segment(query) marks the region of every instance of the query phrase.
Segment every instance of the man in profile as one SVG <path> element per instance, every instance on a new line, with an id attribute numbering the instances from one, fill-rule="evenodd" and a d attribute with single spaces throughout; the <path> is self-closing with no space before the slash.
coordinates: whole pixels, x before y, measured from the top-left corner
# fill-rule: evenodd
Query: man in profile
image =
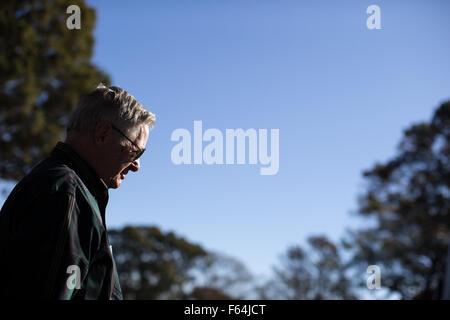
<path id="1" fill-rule="evenodd" d="M 68 124 L 66 141 L 57 143 L 48 158 L 40 162 L 15 187 L 5 202 L 0 212 L 0 298 L 81 299 L 123 299 L 114 259 L 106 232 L 105 215 L 109 188 L 118 188 L 129 172 L 137 172 L 140 167 L 139 158 L 145 150 L 150 130 L 155 123 L 155 116 L 144 108 L 134 97 L 119 87 L 108 87 L 101 85 L 81 99 Z"/>

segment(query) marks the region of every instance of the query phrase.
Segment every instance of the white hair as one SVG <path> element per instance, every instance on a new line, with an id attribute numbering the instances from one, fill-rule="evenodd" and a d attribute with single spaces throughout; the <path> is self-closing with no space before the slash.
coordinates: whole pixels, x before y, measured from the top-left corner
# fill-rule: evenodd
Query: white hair
<path id="1" fill-rule="evenodd" d="M 67 128 L 67 136 L 66 140 L 68 141 L 79 135 L 88 134 L 93 132 L 98 122 L 102 120 L 108 120 L 125 131 L 130 131 L 142 125 L 146 125 L 150 128 L 154 127 L 156 116 L 147 110 L 131 95 L 120 87 L 112 86 L 107 88 L 104 84 L 100 84 L 96 89 L 82 98 L 71 116 Z"/>

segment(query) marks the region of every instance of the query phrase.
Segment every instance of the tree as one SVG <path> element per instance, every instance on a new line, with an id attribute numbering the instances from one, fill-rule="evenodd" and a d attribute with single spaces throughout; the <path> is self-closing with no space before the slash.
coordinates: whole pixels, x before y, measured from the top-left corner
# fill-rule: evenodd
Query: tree
<path id="1" fill-rule="evenodd" d="M 143 226 L 137 227 L 127 226 L 120 230 L 109 230 L 109 236 L 113 249 L 124 297 L 126 299 L 180 299 L 186 295 L 187 287 L 193 280 L 192 271 L 201 258 L 206 256 L 207 252 L 199 245 L 193 244 L 171 232 L 163 233 L 156 227 L 149 227 Z"/>
<path id="2" fill-rule="evenodd" d="M 163 233 L 159 228 L 152 226 L 128 226 L 121 229 L 113 229 L 108 232 L 119 274 L 120 281 L 125 299 L 211 299 L 216 300 L 245 298 L 251 289 L 252 283 L 252 276 L 243 264 L 234 258 L 221 254 L 207 251 L 202 247 L 176 235 L 172 232 Z"/>
<path id="3" fill-rule="evenodd" d="M 311 265 L 306 253 L 300 246 L 292 246 L 288 248 L 286 253 L 280 258 L 281 262 L 281 267 L 274 267 L 274 279 L 268 282 L 263 298 L 269 299 L 276 298 L 290 300 L 298 300 L 311 299 L 311 294 L 313 283 L 311 271 Z"/>
<path id="4" fill-rule="evenodd" d="M 365 271 L 368 265 L 377 265 L 381 268 L 382 284 L 405 299 L 441 299 L 445 270 L 445 261 L 450 238 L 450 101 L 441 105 L 435 112 L 430 122 L 425 122 L 413 125 L 404 132 L 404 136 L 398 148 L 400 153 L 384 164 L 377 164 L 363 174 L 368 182 L 367 191 L 360 197 L 358 214 L 375 222 L 373 226 L 360 230 L 350 232 L 345 240 L 353 255 L 352 262 Z"/>
<path id="5" fill-rule="evenodd" d="M 347 267 L 343 262 L 337 246 L 324 236 L 313 236 L 308 238 L 309 250 L 306 250 L 297 245 L 289 247 L 286 252 L 281 258 L 281 266 L 274 268 L 275 276 L 266 286 L 260 298 L 269 299 L 275 298 L 292 300 L 297 299 L 354 299 L 355 297 L 351 291 L 351 283 L 346 274 Z"/>
<path id="6" fill-rule="evenodd" d="M 233 298 L 227 295 L 227 294 L 220 290 L 215 288 L 209 287 L 195 287 L 192 292 L 185 297 L 185 299 L 190 300 L 232 300 Z"/>
<path id="7" fill-rule="evenodd" d="M 95 11 L 82 1 L 75 1 L 81 10 L 81 29 L 68 30 L 66 20 L 70 15 L 66 14 L 67 7 L 75 2 L 67 0 L 55 0 L 51 1 L 37 0 L 7 0 L 0 3 L 0 33 L 1 37 L 0 50 L 0 179 L 17 181 L 24 176 L 38 160 L 42 159 L 63 136 L 68 117 L 82 95 L 92 91 L 99 82 L 109 83 L 109 77 L 90 62 L 94 43 L 92 32 L 95 24 Z"/>
<path id="8" fill-rule="evenodd" d="M 351 289 L 352 284 L 347 275 L 348 266 L 344 263 L 338 248 L 337 246 L 324 236 L 317 236 L 308 238 L 308 242 L 312 249 L 310 254 L 315 268 L 314 287 L 314 299 L 355 299 Z"/>
<path id="9" fill-rule="evenodd" d="M 195 287 L 191 296 L 203 297 L 207 296 L 211 298 L 216 297 L 239 299 L 246 299 L 252 293 L 253 287 L 253 276 L 243 263 L 232 257 L 216 252 L 208 252 L 208 255 L 202 258 L 196 269 L 196 276 Z"/>

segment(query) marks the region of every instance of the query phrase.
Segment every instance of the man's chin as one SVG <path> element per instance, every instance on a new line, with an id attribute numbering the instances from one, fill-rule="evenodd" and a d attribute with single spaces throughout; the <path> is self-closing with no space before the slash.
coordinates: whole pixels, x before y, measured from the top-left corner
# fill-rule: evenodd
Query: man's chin
<path id="1" fill-rule="evenodd" d="M 119 177 L 111 179 L 110 179 L 108 184 L 107 185 L 109 189 L 116 189 L 120 187 L 122 181 L 123 180 Z"/>

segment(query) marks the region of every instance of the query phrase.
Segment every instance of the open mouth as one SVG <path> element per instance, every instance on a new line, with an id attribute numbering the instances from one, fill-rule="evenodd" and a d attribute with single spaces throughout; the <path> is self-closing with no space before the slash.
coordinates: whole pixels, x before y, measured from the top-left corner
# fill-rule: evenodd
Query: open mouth
<path id="1" fill-rule="evenodd" d="M 120 173 L 121 180 L 124 180 L 125 178 L 125 176 L 128 172 L 128 170 L 125 171 L 125 170 Z"/>

